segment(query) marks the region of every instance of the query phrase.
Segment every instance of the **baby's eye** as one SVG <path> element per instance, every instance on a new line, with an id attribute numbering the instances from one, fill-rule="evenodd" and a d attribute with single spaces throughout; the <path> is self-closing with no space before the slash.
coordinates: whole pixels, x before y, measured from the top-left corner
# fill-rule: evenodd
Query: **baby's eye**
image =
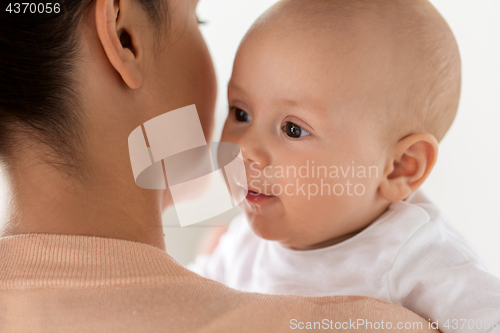
<path id="1" fill-rule="evenodd" d="M 235 117 L 236 121 L 241 122 L 249 122 L 250 120 L 251 119 L 249 114 L 241 109 L 237 108 L 234 108 L 235 113 Z"/>
<path id="2" fill-rule="evenodd" d="M 291 122 L 286 122 L 285 127 L 284 125 L 283 129 L 288 136 L 292 138 L 298 138 L 306 136 L 311 134 L 311 133 L 297 125 Z"/>

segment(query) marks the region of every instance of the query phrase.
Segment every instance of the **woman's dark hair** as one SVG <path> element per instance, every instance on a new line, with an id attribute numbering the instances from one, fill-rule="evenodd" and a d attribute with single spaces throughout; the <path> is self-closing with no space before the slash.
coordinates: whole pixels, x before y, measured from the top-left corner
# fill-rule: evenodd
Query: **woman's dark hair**
<path id="1" fill-rule="evenodd" d="M 1 5 L 0 10 L 0 160 L 9 165 L 9 160 L 19 147 L 19 141 L 28 138 L 49 148 L 43 158 L 55 166 L 74 176 L 81 176 L 79 170 L 84 160 L 82 145 L 84 136 L 81 120 L 82 114 L 78 96 L 75 89 L 78 78 L 74 75 L 79 49 L 79 28 L 85 13 L 93 0 L 60 0 L 59 5 L 52 4 L 52 13 L 42 13 L 38 12 L 47 2 L 37 1 L 31 2 L 25 10 L 23 3 L 19 9 L 12 1 L 0 0 Z M 167 11 L 167 0 L 137 0 L 155 24 L 159 25 Z M 33 8 L 32 2 L 38 6 L 33 14 Z M 56 7 L 60 8 L 58 14 Z"/>

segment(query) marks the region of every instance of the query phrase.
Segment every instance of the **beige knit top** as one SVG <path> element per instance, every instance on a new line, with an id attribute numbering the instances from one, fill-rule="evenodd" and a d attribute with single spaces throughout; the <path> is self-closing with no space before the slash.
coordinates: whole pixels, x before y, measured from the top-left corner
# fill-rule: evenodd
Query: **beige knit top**
<path id="1" fill-rule="evenodd" d="M 361 332 L 372 331 L 363 326 L 354 327 L 352 323 L 358 320 L 377 322 L 380 328 L 374 331 L 381 332 L 380 326 L 383 319 L 385 326 L 389 320 L 393 328 L 390 332 L 428 331 L 428 321 L 398 306 L 359 296 L 306 297 L 273 295 L 265 295 L 235 291 L 219 283 L 201 277 L 185 269 L 164 251 L 149 245 L 123 240 L 84 236 L 37 234 L 27 234 L 0 238 L 0 332 L 201 332 L 298 332 L 300 327 L 316 325 L 317 331 L 335 331 L 335 325 L 344 325 L 345 331 Z M 412 324 L 415 330 L 394 329 L 398 323 L 408 326 Z"/>

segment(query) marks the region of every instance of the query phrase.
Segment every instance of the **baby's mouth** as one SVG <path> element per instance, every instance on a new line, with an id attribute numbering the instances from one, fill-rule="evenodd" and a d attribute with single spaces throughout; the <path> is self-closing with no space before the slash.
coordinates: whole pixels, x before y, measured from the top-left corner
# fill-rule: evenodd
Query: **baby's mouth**
<path id="1" fill-rule="evenodd" d="M 275 197 L 271 195 L 267 195 L 250 189 L 248 189 L 248 192 L 246 198 L 247 201 L 253 203 L 257 203 L 268 200 L 273 198 Z"/>
<path id="2" fill-rule="evenodd" d="M 249 195 L 256 196 L 260 195 L 261 193 L 254 191 L 249 189 L 248 192 Z"/>

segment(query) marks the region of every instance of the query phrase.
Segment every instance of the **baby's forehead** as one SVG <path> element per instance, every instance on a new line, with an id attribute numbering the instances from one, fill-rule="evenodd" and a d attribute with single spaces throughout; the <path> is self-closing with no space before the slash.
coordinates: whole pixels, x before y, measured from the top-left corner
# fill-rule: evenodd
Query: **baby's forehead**
<path id="1" fill-rule="evenodd" d="M 386 91 L 391 80 L 391 61 L 387 51 L 393 47 L 383 47 L 390 43 L 386 35 L 368 28 L 355 26 L 366 24 L 362 17 L 350 22 L 348 27 L 343 26 L 339 28 L 340 22 L 333 24 L 321 14 L 321 19 L 325 20 L 325 25 L 320 24 L 314 14 L 300 20 L 294 19 L 304 13 L 294 10 L 288 16 L 289 10 L 280 10 L 256 25 L 248 34 L 239 49 L 233 73 L 236 79 L 249 80 L 249 76 L 256 77 L 256 71 L 260 75 L 258 85 L 268 85 L 266 92 L 280 92 L 286 96 L 290 96 L 289 100 L 298 100 L 300 96 L 305 96 L 299 100 L 323 98 L 327 103 L 368 94 L 379 88 Z"/>

